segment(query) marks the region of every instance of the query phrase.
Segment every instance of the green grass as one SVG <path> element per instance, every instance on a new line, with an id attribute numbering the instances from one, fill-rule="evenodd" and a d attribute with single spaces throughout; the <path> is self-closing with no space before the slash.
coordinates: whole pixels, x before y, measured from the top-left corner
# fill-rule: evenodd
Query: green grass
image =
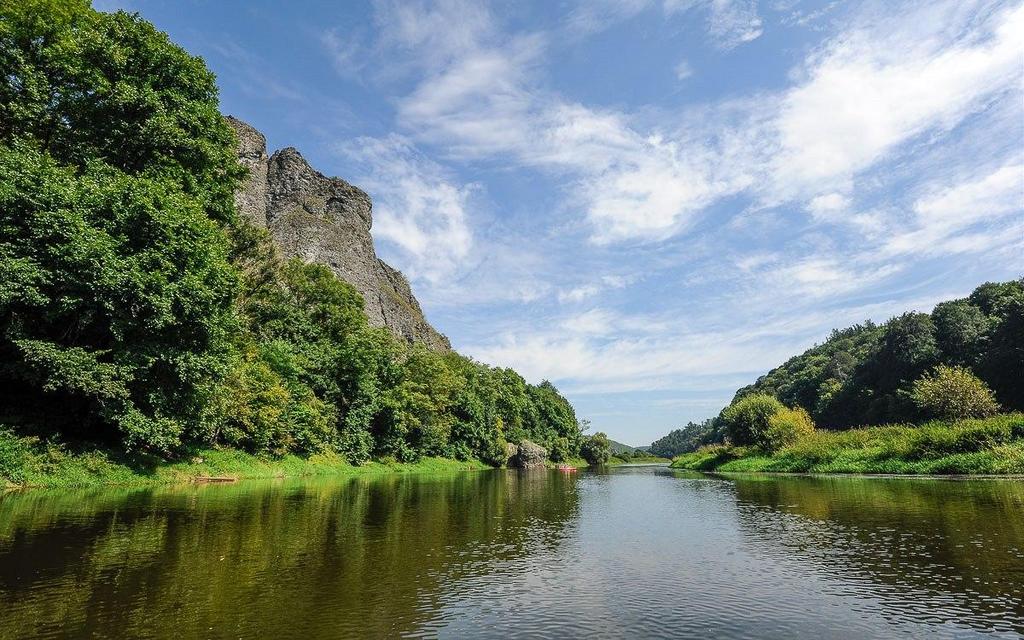
<path id="1" fill-rule="evenodd" d="M 955 422 L 934 421 L 918 426 L 889 426 L 869 427 L 845 431 L 820 431 L 774 453 L 768 453 L 759 449 L 716 445 L 675 457 L 672 468 L 705 471 L 742 472 L 929 474 L 1024 474 L 1024 414 L 1006 414 L 986 419 Z"/>
<path id="2" fill-rule="evenodd" d="M 379 461 L 354 466 L 338 455 L 316 455 L 306 458 L 291 455 L 270 459 L 231 449 L 209 449 L 196 452 L 185 461 L 167 462 L 151 456 L 139 455 L 131 456 L 104 449 L 88 449 L 76 451 L 32 438 L 18 436 L 0 426 L 0 488 L 37 487 L 70 488 L 110 485 L 137 485 L 193 482 L 205 477 L 228 477 L 237 479 L 423 472 L 435 473 L 492 468 L 477 460 L 462 461 L 440 458 L 424 458 L 414 463 Z"/>

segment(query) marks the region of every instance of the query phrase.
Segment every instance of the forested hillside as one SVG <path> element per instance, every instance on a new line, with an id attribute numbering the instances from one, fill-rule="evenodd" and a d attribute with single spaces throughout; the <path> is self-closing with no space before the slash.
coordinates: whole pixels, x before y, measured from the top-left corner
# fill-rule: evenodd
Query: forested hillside
<path id="1" fill-rule="evenodd" d="M 906 313 L 879 325 L 868 322 L 835 332 L 822 344 L 809 349 L 736 392 L 733 402 L 758 394 L 772 395 L 787 406 L 804 408 L 820 429 L 844 429 L 860 425 L 919 422 L 930 417 L 912 398 L 912 385 L 941 365 L 965 368 L 990 388 L 1002 410 L 1024 411 L 1024 280 L 982 284 L 966 298 L 939 303 L 931 313 Z M 653 443 L 652 450 L 662 456 L 692 451 L 703 444 L 720 441 L 725 437 L 724 426 L 719 416 L 699 424 L 691 423 Z"/>
<path id="2" fill-rule="evenodd" d="M 138 15 L 97 13 L 83 0 L 33 0 L 3 4 L 0 10 L 0 288 L 0 426 L 0 435 L 97 444 L 175 459 L 198 447 L 232 447 L 264 455 L 338 453 L 355 463 L 378 457 L 409 461 L 427 455 L 505 463 L 507 443 L 527 438 L 545 446 L 556 461 L 578 456 L 584 439 L 572 407 L 551 384 L 529 385 L 513 370 L 489 367 L 453 353 L 439 353 L 398 341 L 387 330 L 368 327 L 359 293 L 324 266 L 282 259 L 266 231 L 250 226 L 237 215 L 232 197 L 246 173 L 237 160 L 235 135 L 220 113 L 215 79 L 201 59 L 189 55 Z"/>

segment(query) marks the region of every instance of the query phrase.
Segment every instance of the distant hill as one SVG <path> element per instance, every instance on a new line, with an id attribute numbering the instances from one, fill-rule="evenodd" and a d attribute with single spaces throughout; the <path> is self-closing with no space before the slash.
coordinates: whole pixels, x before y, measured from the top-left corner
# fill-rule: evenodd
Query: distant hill
<path id="1" fill-rule="evenodd" d="M 613 440 L 609 440 L 610 446 L 610 450 L 613 455 L 616 454 L 625 453 L 632 454 L 637 448 Z"/>
<path id="2" fill-rule="evenodd" d="M 736 392 L 733 402 L 755 393 L 773 395 L 788 406 L 798 406 L 807 410 L 821 429 L 841 429 L 866 425 L 920 422 L 927 417 L 911 402 L 909 392 L 914 381 L 938 365 L 966 367 L 992 389 L 998 402 L 1007 411 L 1024 411 L 1024 279 L 999 283 L 985 283 L 974 290 L 968 297 L 939 303 L 931 313 L 904 313 L 879 326 L 869 321 L 841 330 L 834 330 L 828 339 L 785 362 Z M 653 453 L 668 457 L 695 450 L 701 445 L 721 441 L 725 435 L 721 421 L 715 417 L 700 423 L 690 423 L 652 443 Z"/>

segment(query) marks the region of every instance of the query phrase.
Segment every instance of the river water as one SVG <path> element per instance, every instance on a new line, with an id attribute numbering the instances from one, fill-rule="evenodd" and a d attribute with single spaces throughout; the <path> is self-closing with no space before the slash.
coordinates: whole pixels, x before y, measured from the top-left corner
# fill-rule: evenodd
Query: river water
<path id="1" fill-rule="evenodd" d="M 403 475 L 69 492 L 40 490 L 0 495 L 0 638 L 343 638 L 410 637 L 487 638 L 925 638 L 1020 637 L 1024 632 L 1024 481 L 693 475 L 651 465 L 579 473 L 492 471 L 447 475 Z"/>

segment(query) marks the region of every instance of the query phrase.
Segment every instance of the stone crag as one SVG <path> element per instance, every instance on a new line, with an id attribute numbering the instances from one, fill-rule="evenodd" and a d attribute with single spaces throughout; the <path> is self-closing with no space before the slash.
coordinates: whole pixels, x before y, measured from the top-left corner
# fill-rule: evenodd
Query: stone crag
<path id="1" fill-rule="evenodd" d="M 365 312 L 371 325 L 388 328 L 395 336 L 408 341 L 422 343 L 434 350 L 450 350 L 449 340 L 427 322 L 406 278 L 377 257 L 370 231 L 372 222 L 370 197 L 360 189 L 339 178 L 325 176 L 314 170 L 294 148 L 284 148 L 268 157 L 265 136 L 249 125 L 230 116 L 226 119 L 234 128 L 239 140 L 239 161 L 250 170 L 249 179 L 236 194 L 236 204 L 240 215 L 259 227 L 267 228 L 284 255 L 326 265 L 337 275 L 354 286 L 365 299 Z"/>

